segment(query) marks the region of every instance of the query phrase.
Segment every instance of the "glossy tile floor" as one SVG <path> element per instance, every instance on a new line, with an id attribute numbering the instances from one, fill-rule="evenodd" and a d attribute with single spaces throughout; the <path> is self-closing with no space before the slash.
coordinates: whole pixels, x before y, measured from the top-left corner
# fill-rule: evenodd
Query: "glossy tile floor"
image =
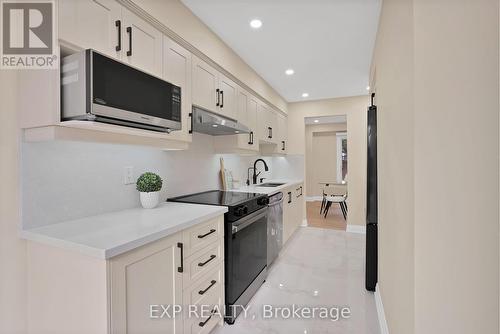
<path id="1" fill-rule="evenodd" d="M 364 290 L 364 235 L 328 229 L 302 227 L 294 235 L 271 268 L 267 280 L 249 303 L 248 317 L 244 318 L 242 313 L 233 326 L 226 325 L 213 331 L 218 334 L 235 333 L 241 334 L 268 333 L 306 334 L 311 333 L 378 334 L 379 330 L 374 295 Z M 277 306 L 289 306 L 293 304 L 303 307 L 350 307 L 351 318 L 334 321 L 328 319 L 263 319 L 263 309 L 265 304 Z"/>

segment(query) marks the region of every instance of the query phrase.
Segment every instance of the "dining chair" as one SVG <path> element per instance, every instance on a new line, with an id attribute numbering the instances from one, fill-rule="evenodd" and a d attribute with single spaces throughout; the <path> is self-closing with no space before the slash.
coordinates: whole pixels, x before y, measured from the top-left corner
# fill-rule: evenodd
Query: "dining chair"
<path id="1" fill-rule="evenodd" d="M 348 212 L 346 199 L 347 201 L 347 192 L 346 194 L 342 195 L 325 196 L 324 199 L 326 203 L 325 205 L 324 212 L 324 218 L 326 218 L 329 210 L 332 204 L 334 203 L 338 203 L 340 207 L 343 214 L 344 219 L 346 220 L 347 218 L 347 212 Z"/>

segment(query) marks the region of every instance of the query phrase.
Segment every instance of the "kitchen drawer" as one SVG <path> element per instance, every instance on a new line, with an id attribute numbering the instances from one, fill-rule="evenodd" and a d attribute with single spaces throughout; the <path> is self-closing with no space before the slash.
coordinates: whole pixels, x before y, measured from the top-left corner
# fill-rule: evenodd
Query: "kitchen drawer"
<path id="1" fill-rule="evenodd" d="M 197 225 L 187 230 L 183 231 L 183 241 L 185 246 L 184 253 L 185 251 L 185 256 L 189 256 L 194 253 L 206 247 L 207 246 L 216 242 L 223 237 L 224 229 L 223 216 L 216 218 L 211 220 Z"/>
<path id="2" fill-rule="evenodd" d="M 210 298 L 215 292 L 218 295 L 222 295 L 223 283 L 223 262 L 219 262 L 219 264 L 215 270 L 205 275 L 199 279 L 190 286 L 184 290 L 183 297 L 184 305 L 206 304 L 206 299 Z"/>
<path id="3" fill-rule="evenodd" d="M 188 304 L 189 297 L 185 296 L 184 303 L 186 305 L 194 305 L 190 307 L 195 308 L 196 312 L 185 317 L 184 322 L 184 333 L 188 334 L 199 333 L 209 333 L 218 323 L 222 324 L 223 318 L 223 292 L 222 294 L 223 285 L 218 283 L 214 290 L 208 291 L 206 295 L 195 304 Z M 211 310 L 218 310 L 213 314 L 210 318 Z M 218 273 L 221 274 L 220 270 Z"/>
<path id="4" fill-rule="evenodd" d="M 184 265 L 185 271 L 183 279 L 184 288 L 190 285 L 207 273 L 211 271 L 217 267 L 220 267 L 222 262 L 223 256 L 223 239 L 219 239 L 214 243 L 202 249 L 188 257 L 184 261 Z"/>

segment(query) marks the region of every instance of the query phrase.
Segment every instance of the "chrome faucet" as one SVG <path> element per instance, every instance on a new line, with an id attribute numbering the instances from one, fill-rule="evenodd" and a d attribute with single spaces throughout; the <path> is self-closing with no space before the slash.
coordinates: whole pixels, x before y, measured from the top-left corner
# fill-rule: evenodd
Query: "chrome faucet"
<path id="1" fill-rule="evenodd" d="M 257 169 L 256 166 L 259 161 L 261 161 L 264 165 L 265 171 L 269 171 L 269 169 L 267 163 L 262 159 L 258 159 L 254 162 L 253 171 L 253 184 L 257 184 L 257 177 L 262 173 L 260 172 L 257 173 Z"/>

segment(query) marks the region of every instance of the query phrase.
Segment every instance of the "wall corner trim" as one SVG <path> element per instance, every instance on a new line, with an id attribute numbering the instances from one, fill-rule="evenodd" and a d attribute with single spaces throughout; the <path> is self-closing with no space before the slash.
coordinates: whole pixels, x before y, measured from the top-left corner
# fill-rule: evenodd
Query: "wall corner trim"
<path id="1" fill-rule="evenodd" d="M 308 226 L 308 222 L 307 219 L 303 219 L 301 226 L 306 227 Z"/>
<path id="2" fill-rule="evenodd" d="M 375 295 L 375 300 L 377 313 L 379 322 L 380 332 L 382 334 L 389 334 L 389 332 L 386 319 L 382 301 L 381 297 L 378 283 L 377 283 L 374 295 Z"/>
<path id="3" fill-rule="evenodd" d="M 366 234 L 366 226 L 364 225 L 354 225 L 348 224 L 347 223 L 346 232 L 351 233 Z"/>

